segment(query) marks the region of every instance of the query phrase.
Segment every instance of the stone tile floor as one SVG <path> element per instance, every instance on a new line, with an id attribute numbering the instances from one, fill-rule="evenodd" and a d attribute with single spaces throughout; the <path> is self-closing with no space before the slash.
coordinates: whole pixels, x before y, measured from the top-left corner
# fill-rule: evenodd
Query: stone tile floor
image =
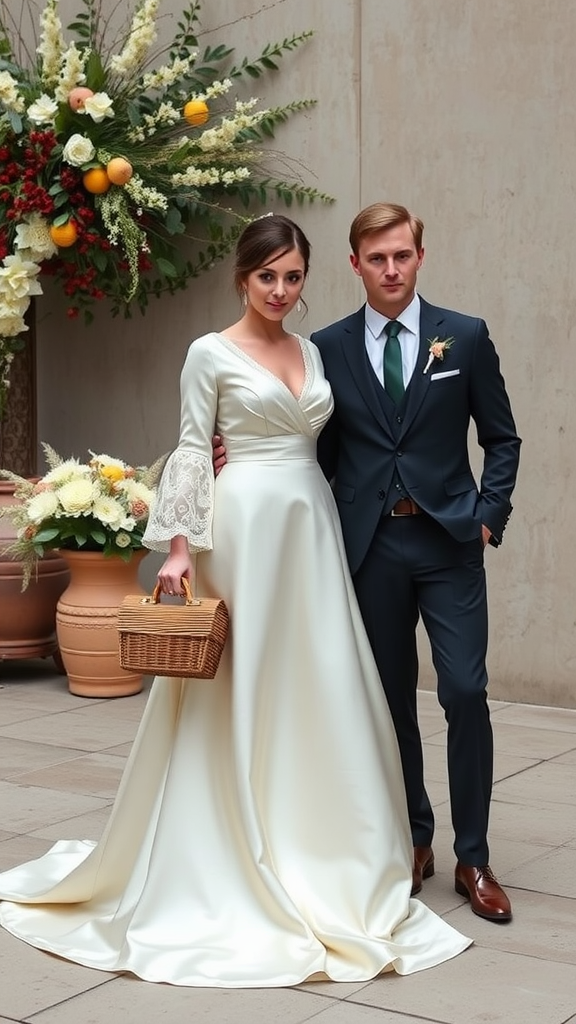
<path id="1" fill-rule="evenodd" d="M 425 883 L 422 898 L 437 912 L 476 941 L 468 951 L 443 966 L 403 979 L 391 974 L 363 984 L 308 983 L 291 989 L 220 990 L 175 988 L 85 969 L 38 951 L 0 930 L 0 1022 L 32 1022 L 36 1024 L 107 1024 L 118 1021 L 127 1024 L 198 1022 L 204 1024 L 393 1024 L 496 1024 L 576 1024 L 576 711 L 495 702 L 491 703 L 496 745 L 496 771 L 491 818 L 491 864 L 512 897 L 515 917 L 509 925 L 494 925 L 474 916 L 452 885 L 453 860 L 445 767 L 444 721 L 433 694 L 423 692 L 419 699 L 430 792 L 437 812 L 436 875 Z M 97 838 L 102 831 L 147 695 L 111 700 L 91 700 L 72 696 L 50 661 L 0 663 L 0 870 L 42 854 L 57 838 Z"/>

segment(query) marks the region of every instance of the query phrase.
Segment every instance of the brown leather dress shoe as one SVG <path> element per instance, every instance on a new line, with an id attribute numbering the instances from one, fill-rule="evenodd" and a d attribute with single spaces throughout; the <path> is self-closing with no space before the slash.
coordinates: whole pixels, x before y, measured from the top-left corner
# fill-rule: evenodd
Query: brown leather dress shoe
<path id="1" fill-rule="evenodd" d="M 510 901 L 488 865 L 483 867 L 465 866 L 458 862 L 455 871 L 455 889 L 457 893 L 469 899 L 472 911 L 480 917 L 497 922 L 509 922 L 512 917 L 512 913 Z"/>
<path id="2" fill-rule="evenodd" d="M 434 875 L 434 854 L 432 848 L 428 846 L 414 846 L 413 882 L 410 896 L 414 896 L 421 891 L 423 880 L 428 878 Z"/>

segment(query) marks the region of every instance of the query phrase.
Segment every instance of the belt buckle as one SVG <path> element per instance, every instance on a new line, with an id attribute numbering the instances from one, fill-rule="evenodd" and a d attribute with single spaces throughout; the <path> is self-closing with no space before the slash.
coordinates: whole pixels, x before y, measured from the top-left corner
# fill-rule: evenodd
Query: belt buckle
<path id="1" fill-rule="evenodd" d="M 391 517 L 406 517 L 411 515 L 414 513 L 410 512 L 405 513 L 403 512 L 395 512 L 393 508 L 390 513 Z"/>

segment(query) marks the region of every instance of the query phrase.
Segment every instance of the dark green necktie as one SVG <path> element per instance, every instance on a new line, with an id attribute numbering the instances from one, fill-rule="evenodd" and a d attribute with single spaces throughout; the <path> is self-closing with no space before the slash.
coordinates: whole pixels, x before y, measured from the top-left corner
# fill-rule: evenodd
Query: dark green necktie
<path id="1" fill-rule="evenodd" d="M 390 320 L 384 328 L 387 338 L 384 348 L 383 366 L 384 374 L 384 386 L 387 393 L 394 403 L 398 406 L 405 392 L 403 380 L 402 365 L 402 354 L 398 334 L 402 326 L 397 320 Z"/>

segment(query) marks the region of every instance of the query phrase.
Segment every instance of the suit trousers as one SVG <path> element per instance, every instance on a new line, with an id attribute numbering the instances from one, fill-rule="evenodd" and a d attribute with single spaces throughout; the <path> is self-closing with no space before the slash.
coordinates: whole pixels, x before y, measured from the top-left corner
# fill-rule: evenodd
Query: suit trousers
<path id="1" fill-rule="evenodd" d="M 438 686 L 438 698 L 447 720 L 447 760 L 455 855 L 465 865 L 484 866 L 489 860 L 487 837 L 493 770 L 493 740 L 486 694 L 487 681 L 486 656 L 488 633 L 487 597 L 482 539 L 461 544 L 427 514 L 402 517 L 382 516 L 365 560 L 354 577 L 357 596 L 396 729 L 404 775 L 414 845 L 431 846 L 435 820 L 424 782 L 423 751 L 417 716 L 418 663 L 416 629 L 420 615 L 429 638 Z"/>

